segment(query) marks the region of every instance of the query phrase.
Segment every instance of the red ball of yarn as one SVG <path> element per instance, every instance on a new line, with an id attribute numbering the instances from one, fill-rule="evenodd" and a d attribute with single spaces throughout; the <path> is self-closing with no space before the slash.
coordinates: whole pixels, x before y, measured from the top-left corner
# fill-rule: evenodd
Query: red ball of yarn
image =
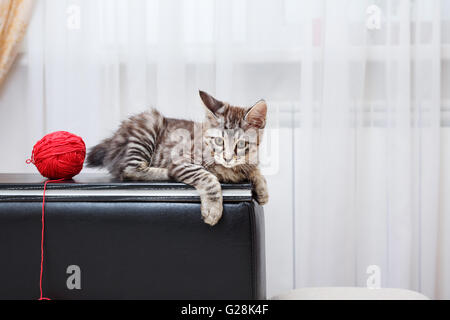
<path id="1" fill-rule="evenodd" d="M 82 169 L 86 154 L 86 147 L 84 142 L 81 137 L 65 131 L 58 131 L 45 136 L 39 141 L 35 145 L 32 152 L 32 157 L 26 163 L 34 163 L 41 175 L 50 179 L 70 179 L 76 175 L 79 174 Z"/>

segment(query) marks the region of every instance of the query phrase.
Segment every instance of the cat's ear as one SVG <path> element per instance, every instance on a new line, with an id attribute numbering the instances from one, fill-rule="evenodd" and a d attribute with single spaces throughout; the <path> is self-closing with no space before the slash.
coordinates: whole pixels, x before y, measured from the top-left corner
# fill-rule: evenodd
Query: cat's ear
<path id="1" fill-rule="evenodd" d="M 204 104 L 213 115 L 217 117 L 223 113 L 225 108 L 224 107 L 224 103 L 216 99 L 207 93 L 202 91 L 199 91 L 200 96 Z"/>
<path id="2" fill-rule="evenodd" d="M 260 100 L 252 107 L 248 110 L 246 114 L 244 119 L 250 126 L 255 127 L 259 129 L 263 129 L 264 128 L 266 123 L 267 109 L 267 105 L 265 100 Z"/>

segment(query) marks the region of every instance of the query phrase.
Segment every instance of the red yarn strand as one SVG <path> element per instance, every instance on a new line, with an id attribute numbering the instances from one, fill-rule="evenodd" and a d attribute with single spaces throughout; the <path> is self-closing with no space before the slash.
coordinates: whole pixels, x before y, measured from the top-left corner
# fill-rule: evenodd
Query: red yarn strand
<path id="1" fill-rule="evenodd" d="M 66 179 L 59 179 L 57 180 L 48 180 L 44 183 L 43 196 L 42 206 L 41 223 L 41 251 L 40 272 L 40 279 L 39 283 L 40 293 L 40 298 L 37 300 L 50 300 L 52 299 L 43 296 L 43 290 L 42 281 L 43 277 L 44 261 L 44 246 L 45 224 L 45 197 L 47 186 L 48 183 L 52 183 L 59 182 L 64 180 Z"/>
<path id="2" fill-rule="evenodd" d="M 52 300 L 43 296 L 43 285 L 42 285 L 44 265 L 45 212 L 45 196 L 48 183 L 59 182 L 73 177 L 78 174 L 82 170 L 86 154 L 86 147 L 82 138 L 66 131 L 59 131 L 47 135 L 37 142 L 33 148 L 31 159 L 26 160 L 27 165 L 33 163 L 41 174 L 45 177 L 50 179 L 44 182 L 41 221 L 41 253 L 39 286 L 40 290 L 40 296 L 39 300 Z"/>

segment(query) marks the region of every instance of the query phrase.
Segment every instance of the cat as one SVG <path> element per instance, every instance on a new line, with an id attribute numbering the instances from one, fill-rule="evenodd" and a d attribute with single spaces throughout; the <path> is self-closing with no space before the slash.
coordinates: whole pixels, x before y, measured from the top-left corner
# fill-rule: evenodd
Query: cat
<path id="1" fill-rule="evenodd" d="M 206 116 L 203 123 L 164 117 L 154 108 L 125 120 L 114 134 L 89 150 L 87 161 L 88 167 L 105 167 L 115 177 L 122 180 L 150 181 L 155 180 L 175 180 L 192 186 L 198 190 L 201 200 L 201 211 L 204 222 L 212 226 L 216 225 L 222 216 L 223 204 L 220 182 L 228 183 L 251 182 L 253 186 L 253 194 L 257 202 L 262 205 L 268 202 L 267 184 L 258 167 L 258 150 L 266 123 L 267 105 L 263 99 L 250 108 L 238 107 L 222 102 L 205 92 L 199 91 L 200 97 L 206 108 Z"/>

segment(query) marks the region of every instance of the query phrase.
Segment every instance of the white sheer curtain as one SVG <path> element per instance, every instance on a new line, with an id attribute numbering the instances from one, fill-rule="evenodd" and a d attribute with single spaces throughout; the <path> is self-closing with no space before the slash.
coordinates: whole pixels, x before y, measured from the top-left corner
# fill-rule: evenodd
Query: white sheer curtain
<path id="1" fill-rule="evenodd" d="M 374 264 L 381 272 L 381 286 L 409 288 L 420 291 L 431 297 L 450 297 L 448 275 L 450 243 L 447 236 L 450 213 L 445 195 L 448 191 L 448 122 L 444 97 L 448 96 L 449 83 L 441 82 L 441 71 L 448 63 L 448 46 L 443 40 L 448 38 L 448 17 L 450 9 L 448 1 L 330 1 L 317 4 L 311 16 L 321 15 L 318 22 L 319 30 L 304 29 L 305 66 L 302 70 L 302 89 L 296 115 L 298 125 L 295 129 L 295 176 L 294 283 L 298 286 L 366 284 L 368 277 L 367 268 Z M 369 24 L 374 11 L 380 14 L 379 28 Z M 370 4 L 375 4 L 365 19 L 361 14 Z M 317 46 L 307 46 L 317 41 Z"/>
<path id="2" fill-rule="evenodd" d="M 122 119 L 151 105 L 156 106 L 166 115 L 199 119 L 202 115 L 197 89 L 203 89 L 231 102 L 246 105 L 264 97 L 270 104 L 269 129 L 263 154 L 264 169 L 269 181 L 271 200 L 266 209 L 266 244 L 268 288 L 269 296 L 297 287 L 312 286 L 366 286 L 368 266 L 375 266 L 380 272 L 381 287 L 411 288 L 434 298 L 450 298 L 450 201 L 446 196 L 450 191 L 450 0 L 215 0 L 38 0 L 23 50 L 0 94 L 0 172 L 35 172 L 24 164 L 33 145 L 44 133 L 63 129 L 81 135 L 89 147 L 109 134 Z"/>

